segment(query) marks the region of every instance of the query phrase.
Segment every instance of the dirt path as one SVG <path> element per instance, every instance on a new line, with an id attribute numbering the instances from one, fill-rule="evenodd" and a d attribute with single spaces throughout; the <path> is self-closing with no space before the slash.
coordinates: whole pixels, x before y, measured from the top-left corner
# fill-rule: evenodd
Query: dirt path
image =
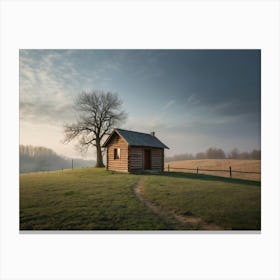
<path id="1" fill-rule="evenodd" d="M 141 179 L 134 185 L 134 192 L 136 196 L 140 201 L 144 203 L 147 208 L 148 208 L 157 215 L 161 217 L 172 229 L 183 230 L 224 230 L 221 227 L 212 223 L 207 223 L 199 217 L 191 216 L 187 216 L 180 214 L 164 209 L 148 200 L 143 196 L 143 187 Z"/>

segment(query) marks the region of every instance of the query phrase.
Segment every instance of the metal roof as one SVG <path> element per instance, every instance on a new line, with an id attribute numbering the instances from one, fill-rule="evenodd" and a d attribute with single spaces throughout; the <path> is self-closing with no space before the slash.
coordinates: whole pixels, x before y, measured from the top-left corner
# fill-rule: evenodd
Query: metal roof
<path id="1" fill-rule="evenodd" d="M 140 146 L 149 147 L 164 148 L 169 149 L 166 145 L 161 142 L 156 136 L 152 136 L 151 134 L 133 131 L 121 129 L 115 129 L 112 133 L 107 139 L 103 145 L 103 147 L 105 147 L 115 132 L 125 139 L 126 142 L 131 146 Z"/>

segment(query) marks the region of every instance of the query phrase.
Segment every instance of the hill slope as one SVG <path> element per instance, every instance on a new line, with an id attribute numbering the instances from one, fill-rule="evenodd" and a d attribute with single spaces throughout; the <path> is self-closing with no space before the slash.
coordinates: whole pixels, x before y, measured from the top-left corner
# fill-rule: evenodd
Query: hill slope
<path id="1" fill-rule="evenodd" d="M 181 230 L 206 229 L 207 224 L 217 225 L 219 229 L 238 229 L 255 230 L 260 229 L 260 184 L 256 182 L 202 175 L 173 172 L 168 172 L 158 175 L 139 175 L 115 173 L 98 168 L 87 168 L 54 172 L 39 172 L 20 175 L 20 230 Z M 140 188 L 142 201 L 136 193 L 137 186 Z M 175 217 L 184 217 L 187 223 L 183 223 Z"/>

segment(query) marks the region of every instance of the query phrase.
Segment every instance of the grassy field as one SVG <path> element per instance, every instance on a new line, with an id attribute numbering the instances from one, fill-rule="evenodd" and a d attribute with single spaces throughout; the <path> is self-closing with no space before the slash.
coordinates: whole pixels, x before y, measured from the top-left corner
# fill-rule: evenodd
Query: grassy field
<path id="1" fill-rule="evenodd" d="M 66 170 L 63 172 L 56 172 L 24 174 L 20 176 L 20 223 L 21 229 L 40 229 L 53 230 L 57 229 L 70 230 L 97 230 L 104 229 L 108 230 L 119 229 L 162 229 L 167 226 L 156 216 L 143 206 L 141 202 L 137 200 L 132 190 L 132 186 L 137 182 L 137 176 L 131 175 L 107 173 L 104 169 L 97 169 L 85 168 L 87 169 Z"/>
<path id="2" fill-rule="evenodd" d="M 182 215 L 199 217 L 209 223 L 214 223 L 220 226 L 224 229 L 242 230 L 247 229 L 260 229 L 260 208 L 261 204 L 260 195 L 261 197 L 259 184 L 249 181 L 235 179 L 224 179 L 217 177 L 205 175 L 187 174 L 183 174 L 172 172 L 163 176 L 152 176 L 144 178 L 144 189 L 145 197 L 150 201 L 164 208 Z"/>
<path id="3" fill-rule="evenodd" d="M 172 170 L 172 167 L 177 168 L 187 168 L 196 169 L 197 167 L 203 169 L 227 170 L 227 172 L 199 171 L 199 173 L 225 177 L 229 177 L 229 166 L 231 166 L 233 171 L 235 170 L 240 171 L 261 172 L 261 160 L 245 160 L 223 159 L 205 159 L 203 160 L 185 160 L 181 161 L 169 162 L 165 164 L 165 169 L 169 165 L 172 171 L 177 171 L 184 172 L 184 170 L 178 170 L 174 169 Z M 231 177 L 235 178 L 251 180 L 260 181 L 262 176 L 259 174 L 237 173 L 233 172 Z M 185 172 L 191 172 L 195 173 L 196 171 L 185 170 Z"/>
<path id="4" fill-rule="evenodd" d="M 177 213 L 185 217 L 193 216 L 200 217 L 207 222 L 216 224 L 225 229 L 260 229 L 260 183 L 242 180 L 224 179 L 220 177 L 172 172 L 159 175 L 138 175 L 114 173 L 103 169 L 85 168 L 84 169 L 68 170 L 53 172 L 40 172 L 20 175 L 20 230 L 156 230 L 193 229 L 187 226 L 183 227 L 178 221 L 171 222 L 151 209 L 137 197 L 134 191 L 139 181 L 143 187 L 142 197 L 166 213 Z"/>

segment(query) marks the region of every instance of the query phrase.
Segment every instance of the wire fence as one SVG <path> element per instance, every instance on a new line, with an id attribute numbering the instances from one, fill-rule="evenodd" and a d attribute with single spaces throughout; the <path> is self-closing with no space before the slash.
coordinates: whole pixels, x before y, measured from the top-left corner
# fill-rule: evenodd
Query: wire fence
<path id="1" fill-rule="evenodd" d="M 235 173 L 253 174 L 261 174 L 261 172 L 242 171 L 240 170 L 232 170 L 232 168 L 230 165 L 228 169 L 205 169 L 197 167 L 198 168 L 183 168 L 173 167 L 169 165 L 168 164 L 166 168 L 165 166 L 165 170 L 169 172 L 173 170 L 184 170 L 195 171 L 197 174 L 205 172 L 222 172 L 229 173 L 229 177 L 232 178 L 232 174 Z"/>

